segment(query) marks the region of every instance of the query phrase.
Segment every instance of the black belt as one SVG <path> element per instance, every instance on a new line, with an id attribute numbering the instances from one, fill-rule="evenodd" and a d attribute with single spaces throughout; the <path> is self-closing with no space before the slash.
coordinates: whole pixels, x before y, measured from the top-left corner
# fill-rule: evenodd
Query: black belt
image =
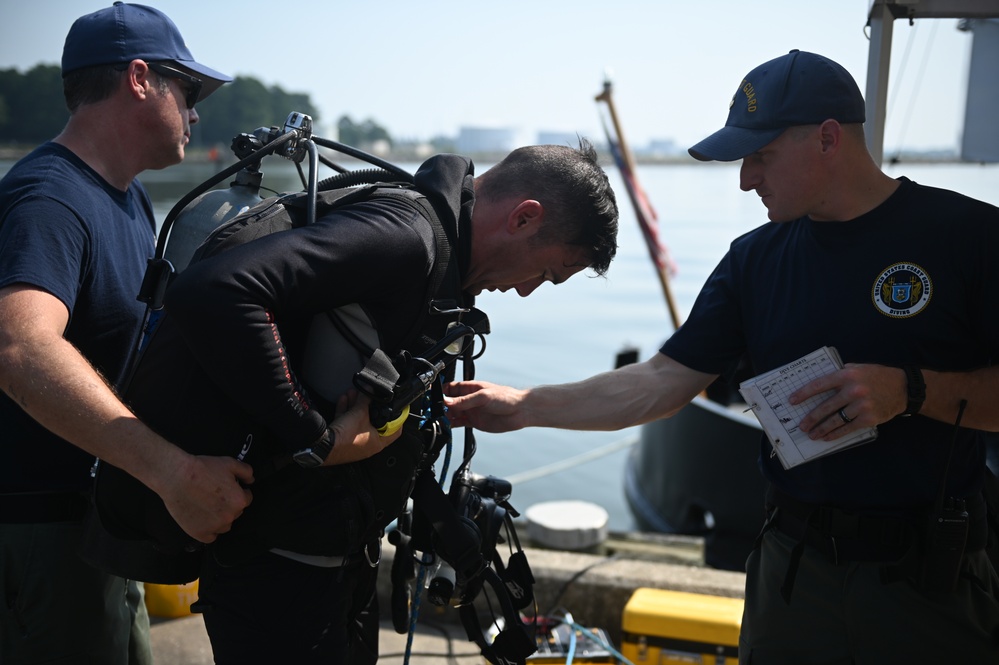
<path id="1" fill-rule="evenodd" d="M 803 518 L 793 514 L 786 509 L 778 507 L 771 519 L 774 527 L 795 539 L 820 551 L 831 561 L 836 564 L 848 561 L 869 562 L 886 562 L 897 561 L 904 557 L 915 542 L 916 528 L 913 523 L 899 518 L 855 515 L 827 507 L 817 508 L 810 516 Z"/>
<path id="2" fill-rule="evenodd" d="M 768 503 L 777 508 L 771 515 L 771 525 L 797 540 L 820 550 L 834 563 L 849 561 L 887 562 L 900 560 L 916 543 L 927 516 L 921 513 L 904 516 L 886 515 L 856 514 L 833 507 L 802 503 L 772 488 L 768 494 Z M 981 494 L 966 499 L 970 522 L 965 551 L 970 552 L 984 549 L 987 538 L 986 512 Z"/>
<path id="3" fill-rule="evenodd" d="M 789 603 L 799 562 L 805 546 L 813 547 L 835 564 L 849 562 L 877 562 L 889 564 L 884 570 L 894 570 L 889 576 L 906 575 L 905 571 L 918 561 L 920 530 L 928 516 L 886 516 L 852 513 L 833 507 L 803 503 L 778 491 L 771 486 L 767 496 L 769 516 L 757 540 L 757 544 L 768 529 L 775 528 L 793 538 L 797 543 L 791 552 L 785 579 L 780 590 L 785 602 Z M 987 530 L 983 498 L 979 495 L 967 499 L 970 526 L 964 552 L 971 552 L 984 549 L 987 538 Z"/>
<path id="4" fill-rule="evenodd" d="M 89 501 L 87 492 L 42 492 L 4 493 L 0 494 L 0 523 L 16 524 L 66 522 L 80 521 L 85 516 Z"/>

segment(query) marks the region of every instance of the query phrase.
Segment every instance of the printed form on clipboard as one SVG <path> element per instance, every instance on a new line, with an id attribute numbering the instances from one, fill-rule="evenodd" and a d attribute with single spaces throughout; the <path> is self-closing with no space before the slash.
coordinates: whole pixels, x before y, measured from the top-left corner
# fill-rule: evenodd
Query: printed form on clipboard
<path id="1" fill-rule="evenodd" d="M 791 393 L 815 379 L 842 368 L 843 364 L 836 349 L 832 347 L 823 347 L 783 367 L 778 368 L 742 382 L 739 391 L 756 416 L 769 439 L 784 468 L 788 469 L 817 458 L 874 440 L 878 436 L 876 427 L 866 428 L 831 441 L 813 440 L 798 428 L 798 423 L 812 410 L 831 395 L 833 391 L 822 393 L 796 405 L 790 405 L 788 398 Z"/>

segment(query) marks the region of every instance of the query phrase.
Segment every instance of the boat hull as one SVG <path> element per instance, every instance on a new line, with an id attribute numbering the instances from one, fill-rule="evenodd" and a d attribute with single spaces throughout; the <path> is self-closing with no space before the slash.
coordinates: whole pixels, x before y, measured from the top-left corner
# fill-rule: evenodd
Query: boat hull
<path id="1" fill-rule="evenodd" d="M 744 563 L 764 520 L 765 484 L 758 465 L 761 430 L 754 417 L 699 397 L 671 418 L 655 421 L 641 427 L 640 439 L 630 453 L 625 472 L 625 492 L 629 507 L 641 530 L 703 536 L 705 540 L 705 561 L 709 566 L 729 570 L 744 570 Z"/>

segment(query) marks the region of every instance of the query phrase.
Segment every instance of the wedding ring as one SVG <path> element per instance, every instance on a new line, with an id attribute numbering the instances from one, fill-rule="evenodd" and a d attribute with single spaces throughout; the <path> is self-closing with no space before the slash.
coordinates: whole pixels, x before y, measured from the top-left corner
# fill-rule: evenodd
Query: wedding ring
<path id="1" fill-rule="evenodd" d="M 838 411 L 838 415 L 841 417 L 845 424 L 852 422 L 853 418 L 848 417 L 845 413 L 845 406 Z"/>

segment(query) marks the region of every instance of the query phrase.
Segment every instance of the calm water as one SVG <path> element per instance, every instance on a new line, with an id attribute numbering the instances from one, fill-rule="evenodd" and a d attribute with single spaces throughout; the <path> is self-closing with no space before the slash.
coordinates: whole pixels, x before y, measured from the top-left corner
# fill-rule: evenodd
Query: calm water
<path id="1" fill-rule="evenodd" d="M 630 208 L 622 209 L 619 253 L 606 279 L 578 276 L 555 288 L 547 284 L 524 301 L 513 294 L 486 294 L 477 303 L 489 314 L 493 329 L 485 356 L 476 365 L 478 378 L 520 386 L 576 380 L 612 368 L 615 354 L 624 346 L 637 346 L 643 359 L 656 352 L 673 328 L 661 289 Z M 683 165 L 640 167 L 638 176 L 659 215 L 660 233 L 679 270 L 670 283 L 683 320 L 707 276 L 724 254 L 731 238 L 766 222 L 765 209 L 756 195 L 738 190 L 738 165 Z M 514 505 L 524 507 L 539 501 L 568 498 L 593 501 L 608 509 L 611 529 L 629 529 L 634 525 L 623 494 L 624 467 L 628 452 L 626 448 L 569 469 L 534 479 L 530 470 L 582 455 L 596 448 L 614 449 L 617 443 L 637 435 L 637 429 L 622 432 L 590 433 L 535 429 L 501 435 L 477 434 L 480 449 L 472 465 L 478 472 L 533 479 L 514 485 Z M 893 176 L 905 174 L 919 183 L 951 188 L 999 205 L 999 166 L 940 165 L 888 169 Z M 616 171 L 610 172 L 616 190 L 624 194 Z"/>
<path id="2" fill-rule="evenodd" d="M 613 367 L 615 354 L 625 347 L 636 347 L 643 359 L 654 353 L 673 328 L 663 295 L 616 170 L 609 171 L 622 206 L 619 254 L 606 278 L 578 276 L 557 288 L 546 284 L 525 301 L 514 294 L 484 294 L 476 303 L 489 314 L 492 327 L 485 354 L 475 363 L 478 378 L 519 386 L 578 380 Z M 615 432 L 577 432 L 536 429 L 501 435 L 477 433 L 478 451 L 471 465 L 474 471 L 514 480 L 513 505 L 521 510 L 543 500 L 580 499 L 600 504 L 609 512 L 611 529 L 624 530 L 634 526 L 623 495 L 623 472 L 628 450 L 625 443 L 637 436 L 637 429 Z M 638 176 L 659 215 L 660 232 L 679 270 L 670 283 L 683 320 L 711 269 L 723 255 L 731 238 L 766 221 L 765 210 L 755 195 L 738 190 L 738 165 L 693 164 L 640 167 Z M 999 167 L 970 165 L 905 165 L 886 169 L 893 176 L 904 174 L 923 184 L 951 188 L 999 205 Z M 205 164 L 187 164 L 142 176 L 155 201 L 157 217 L 161 222 L 176 201 L 217 169 Z M 264 161 L 265 184 L 282 191 L 300 188 L 290 163 Z M 461 454 L 461 435 L 456 436 L 456 454 Z M 0 163 L 0 173 L 10 165 Z"/>

